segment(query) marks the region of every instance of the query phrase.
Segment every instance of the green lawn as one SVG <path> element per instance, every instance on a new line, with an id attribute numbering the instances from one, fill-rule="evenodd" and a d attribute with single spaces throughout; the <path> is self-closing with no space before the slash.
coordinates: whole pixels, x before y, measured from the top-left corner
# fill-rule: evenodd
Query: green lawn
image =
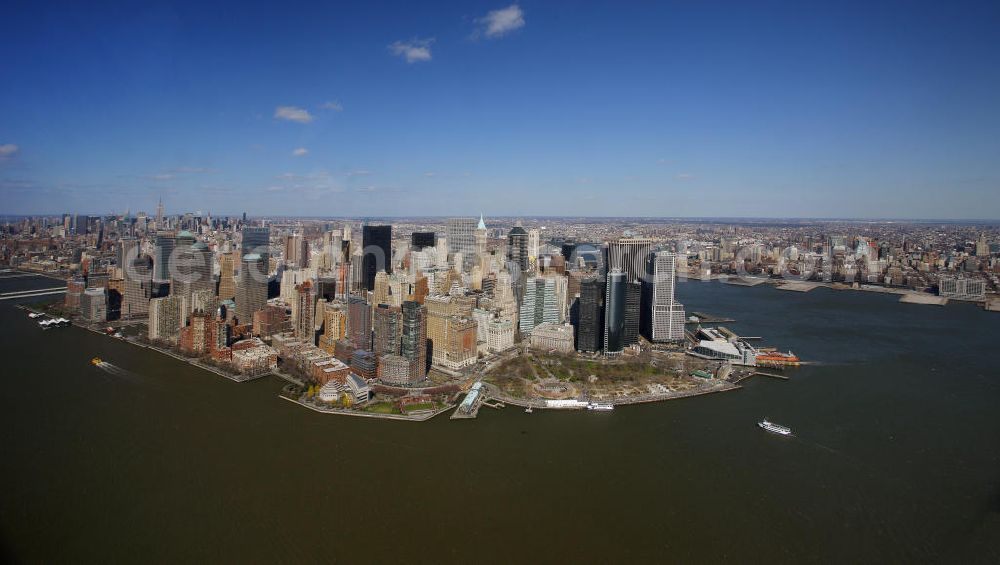
<path id="1" fill-rule="evenodd" d="M 437 404 L 432 402 L 427 402 L 423 403 L 418 403 L 406 406 L 404 409 L 407 412 L 423 410 L 433 410 L 437 408 Z"/>
<path id="2" fill-rule="evenodd" d="M 396 407 L 394 403 L 386 402 L 382 402 L 374 404 L 365 407 L 365 411 L 382 414 L 398 414 L 399 412 Z"/>

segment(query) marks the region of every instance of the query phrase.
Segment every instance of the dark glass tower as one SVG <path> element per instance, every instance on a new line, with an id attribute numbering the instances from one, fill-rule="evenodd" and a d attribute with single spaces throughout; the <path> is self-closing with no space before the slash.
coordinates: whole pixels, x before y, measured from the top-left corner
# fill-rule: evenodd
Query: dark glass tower
<path id="1" fill-rule="evenodd" d="M 153 279 L 157 281 L 165 282 L 170 280 L 169 259 L 173 253 L 176 242 L 175 234 L 168 232 L 158 232 L 155 237 L 154 258 L 154 266 Z"/>
<path id="2" fill-rule="evenodd" d="M 522 272 L 526 272 L 529 266 L 528 247 L 528 235 L 524 228 L 519 226 L 516 226 L 510 230 L 508 237 L 508 259 L 512 262 L 517 264 Z"/>
<path id="3" fill-rule="evenodd" d="M 435 247 L 436 243 L 436 234 L 433 232 L 413 232 L 411 236 L 411 248 L 416 251 L 429 247 Z"/>
<path id="4" fill-rule="evenodd" d="M 362 231 L 362 274 L 365 290 L 374 290 L 374 279 L 379 270 L 384 270 L 388 274 L 392 274 L 391 247 L 391 225 L 364 225 Z"/>
<path id="5" fill-rule="evenodd" d="M 605 280 L 595 277 L 581 280 L 580 296 L 578 302 L 579 314 L 577 329 L 577 349 L 581 351 L 594 352 L 603 350 L 604 340 Z"/>
<path id="6" fill-rule="evenodd" d="M 609 355 L 618 355 L 624 350 L 624 340 L 626 301 L 626 274 L 620 271 L 608 272 L 607 279 L 605 298 L 604 354 Z"/>
<path id="7" fill-rule="evenodd" d="M 267 274 L 270 269 L 270 231 L 269 227 L 258 227 L 244 227 L 242 231 L 241 257 L 249 254 L 256 254 L 261 256 L 264 273 Z"/>
<path id="8" fill-rule="evenodd" d="M 623 345 L 627 347 L 638 343 L 640 323 L 641 289 L 641 284 L 637 282 L 633 283 L 625 283 L 625 307 L 623 335 Z"/>

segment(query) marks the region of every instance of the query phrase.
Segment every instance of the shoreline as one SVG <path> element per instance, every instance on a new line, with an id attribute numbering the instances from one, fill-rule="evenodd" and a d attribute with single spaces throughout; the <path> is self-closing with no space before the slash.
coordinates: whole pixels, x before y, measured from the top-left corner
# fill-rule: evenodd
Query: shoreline
<path id="1" fill-rule="evenodd" d="M 235 383 L 245 383 L 269 376 L 274 376 L 296 385 L 303 386 L 301 382 L 277 370 L 254 376 L 233 375 L 215 367 L 209 366 L 175 352 L 125 337 L 117 338 L 93 327 L 85 325 L 73 319 L 72 326 L 91 332 L 97 335 L 107 337 L 162 354 Z M 646 394 L 633 397 L 619 397 L 602 401 L 617 407 L 630 405 L 656 403 L 738 390 L 743 386 L 721 378 L 714 386 L 663 394 Z M 324 408 L 279 394 L 278 397 L 317 413 L 415 422 L 426 421 L 456 408 L 458 404 L 449 404 L 437 410 L 416 415 L 373 413 L 362 410 L 347 410 L 335 408 Z M 484 381 L 487 394 L 483 396 L 483 401 L 491 400 L 523 408 L 550 410 L 568 410 L 565 408 L 551 407 L 546 405 L 547 398 L 515 398 L 502 393 L 495 385 Z M 50 313 L 42 312 L 23 304 L 15 304 L 15 308 L 51 317 Z"/>

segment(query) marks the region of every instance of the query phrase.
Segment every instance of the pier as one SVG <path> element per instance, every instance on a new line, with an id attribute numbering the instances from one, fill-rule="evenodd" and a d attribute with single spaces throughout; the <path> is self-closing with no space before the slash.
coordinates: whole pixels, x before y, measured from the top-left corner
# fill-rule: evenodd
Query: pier
<path id="1" fill-rule="evenodd" d="M 701 312 L 693 311 L 691 315 L 698 318 L 700 323 L 717 323 L 736 322 L 736 320 L 732 318 L 717 317 L 712 315 Z"/>

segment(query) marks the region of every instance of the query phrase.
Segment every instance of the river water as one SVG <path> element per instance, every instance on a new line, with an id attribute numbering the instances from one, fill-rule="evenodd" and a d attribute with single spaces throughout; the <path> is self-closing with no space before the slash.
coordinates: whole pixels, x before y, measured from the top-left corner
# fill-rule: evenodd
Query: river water
<path id="1" fill-rule="evenodd" d="M 239 385 L 162 355 L 76 328 L 43 331 L 10 301 L 0 302 L 0 345 L 5 360 L 0 389 L 0 560 L 28 562 L 252 562 L 383 561 L 786 562 L 997 562 L 1000 558 L 1000 375 L 997 363 L 1000 316 L 969 305 L 934 306 L 898 304 L 894 295 L 822 289 L 801 293 L 689 281 L 679 284 L 678 295 L 687 308 L 738 319 L 726 326 L 816 363 L 791 372 L 791 381 L 754 377 L 740 391 L 618 409 L 611 413 L 481 410 L 477 420 L 412 423 L 316 414 L 277 397 L 283 382 L 270 378 Z M 754 425 L 763 416 L 793 428 L 797 438 L 783 438 L 764 433 Z M 0 292 L 26 289 L 23 279 L 0 280 Z M 118 368 L 108 372 L 88 364 L 96 354 Z M 37 288 L 53 287 L 52 280 L 38 280 Z"/>

